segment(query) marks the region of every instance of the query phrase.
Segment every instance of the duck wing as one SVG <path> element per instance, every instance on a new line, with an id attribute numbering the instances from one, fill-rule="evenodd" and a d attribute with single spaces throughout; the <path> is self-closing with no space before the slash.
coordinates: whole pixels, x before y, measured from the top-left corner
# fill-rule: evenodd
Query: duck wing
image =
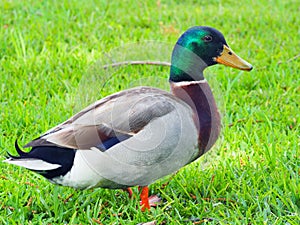
<path id="1" fill-rule="evenodd" d="M 41 136 L 25 145 L 24 147 L 47 146 L 56 146 L 75 149 L 90 149 L 96 147 L 103 151 L 105 151 L 115 144 L 132 137 L 144 128 L 148 124 L 152 121 L 169 113 L 175 109 L 174 102 L 181 101 L 168 92 L 159 89 L 148 87 L 139 87 L 119 92 L 104 98 L 87 107 L 63 123 L 51 129 Z"/>

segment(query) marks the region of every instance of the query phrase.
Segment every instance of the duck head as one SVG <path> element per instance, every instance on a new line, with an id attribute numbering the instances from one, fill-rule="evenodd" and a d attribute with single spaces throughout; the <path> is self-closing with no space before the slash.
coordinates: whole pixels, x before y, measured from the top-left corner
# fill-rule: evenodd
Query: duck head
<path id="1" fill-rule="evenodd" d="M 173 50 L 171 62 L 170 81 L 174 82 L 187 81 L 195 81 L 204 79 L 203 74 L 203 70 L 208 67 L 219 63 L 228 66 L 242 70 L 250 71 L 253 66 L 241 58 L 230 49 L 222 33 L 213 28 L 204 26 L 197 26 L 189 29 L 184 33 L 181 36 L 178 40 Z"/>

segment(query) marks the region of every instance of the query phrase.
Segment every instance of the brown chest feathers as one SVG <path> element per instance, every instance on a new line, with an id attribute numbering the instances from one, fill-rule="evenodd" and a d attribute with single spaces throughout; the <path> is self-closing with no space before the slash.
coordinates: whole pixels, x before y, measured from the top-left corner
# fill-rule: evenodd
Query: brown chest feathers
<path id="1" fill-rule="evenodd" d="M 194 112 L 194 121 L 198 131 L 199 156 L 203 154 L 211 148 L 216 141 L 219 135 L 221 126 L 220 119 L 220 115 L 218 110 L 212 93 L 208 83 L 204 80 L 201 81 L 183 82 L 175 83 L 171 82 L 171 90 L 174 95 L 179 98 L 185 102 L 191 107 Z"/>

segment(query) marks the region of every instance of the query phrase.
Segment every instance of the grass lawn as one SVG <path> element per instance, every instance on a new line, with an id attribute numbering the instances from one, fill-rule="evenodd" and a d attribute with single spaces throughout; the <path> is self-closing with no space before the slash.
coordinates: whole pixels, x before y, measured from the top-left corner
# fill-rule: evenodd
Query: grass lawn
<path id="1" fill-rule="evenodd" d="M 137 224 L 155 220 L 160 224 L 300 224 L 300 114 L 299 110 L 300 88 L 300 22 L 298 1 L 198 1 L 101 1 L 31 1 L 14 1 L 2 0 L 0 4 L 1 11 L 0 18 L 0 161 L 4 160 L 7 152 L 15 153 L 14 142 L 18 137 L 20 145 L 25 144 L 95 100 L 120 90 L 139 85 L 150 85 L 168 90 L 168 67 L 152 66 L 129 66 L 106 71 L 100 68 L 104 64 L 127 60 L 147 59 L 169 61 L 172 47 L 181 33 L 191 26 L 200 25 L 210 25 L 222 31 L 229 45 L 235 52 L 254 66 L 254 70 L 249 73 L 218 65 L 207 69 L 205 74 L 212 87 L 222 114 L 222 135 L 211 152 L 178 172 L 175 176 L 163 178 L 150 186 L 151 193 L 160 194 L 164 204 L 143 214 L 139 209 L 138 197 L 130 200 L 124 191 L 99 189 L 81 191 L 53 185 L 41 177 L 23 168 L 1 163 L 0 188 L 0 224 Z M 136 187 L 133 192 L 138 195 Z"/>

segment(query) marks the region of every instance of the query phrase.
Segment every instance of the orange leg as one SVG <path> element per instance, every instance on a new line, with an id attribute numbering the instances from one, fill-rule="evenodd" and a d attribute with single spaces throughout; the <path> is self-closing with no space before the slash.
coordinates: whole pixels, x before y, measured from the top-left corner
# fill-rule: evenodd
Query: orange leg
<path id="1" fill-rule="evenodd" d="M 150 210 L 149 197 L 148 199 L 149 194 L 149 190 L 148 186 L 144 186 L 146 187 L 142 187 L 142 190 L 140 196 L 142 208 L 140 209 L 144 212 L 146 209 Z"/>
<path id="2" fill-rule="evenodd" d="M 124 190 L 128 193 L 129 198 L 132 198 L 133 196 L 133 192 L 131 188 L 128 188 Z"/>

